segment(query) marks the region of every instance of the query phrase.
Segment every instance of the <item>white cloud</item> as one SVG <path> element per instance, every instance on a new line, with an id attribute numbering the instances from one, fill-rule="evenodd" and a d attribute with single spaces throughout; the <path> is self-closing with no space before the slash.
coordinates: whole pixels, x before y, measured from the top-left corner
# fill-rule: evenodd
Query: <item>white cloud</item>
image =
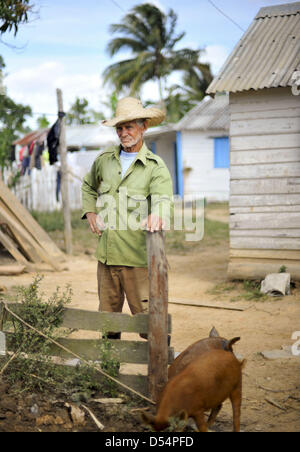
<path id="1" fill-rule="evenodd" d="M 205 48 L 205 52 L 203 52 L 203 55 L 201 59 L 201 62 L 206 63 L 210 63 L 212 72 L 215 76 L 217 74 L 226 60 L 230 53 L 230 51 L 225 47 L 221 45 L 209 45 Z"/>
<path id="2" fill-rule="evenodd" d="M 23 67 L 13 73 L 9 74 L 5 80 L 5 84 L 8 90 L 8 95 L 16 102 L 31 106 L 34 113 L 45 113 L 51 123 L 54 122 L 57 111 L 56 89 L 60 88 L 63 92 L 64 109 L 66 112 L 77 97 L 88 99 L 90 107 L 96 110 L 100 110 L 100 103 L 103 98 L 103 93 L 101 79 L 99 73 L 85 73 L 84 70 L 75 73 L 70 70 L 66 64 L 55 61 L 43 62 L 36 66 Z M 32 120 L 30 120 L 30 126 L 35 128 L 38 115 L 34 115 Z"/>

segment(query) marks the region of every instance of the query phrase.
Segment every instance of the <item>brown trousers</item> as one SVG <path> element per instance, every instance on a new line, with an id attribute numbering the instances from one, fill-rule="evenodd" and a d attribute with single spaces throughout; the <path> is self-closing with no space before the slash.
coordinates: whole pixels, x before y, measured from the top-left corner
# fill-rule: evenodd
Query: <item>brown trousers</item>
<path id="1" fill-rule="evenodd" d="M 133 315 L 148 311 L 149 288 L 148 268 L 142 268 L 119 266 L 108 266 L 98 261 L 98 284 L 99 306 L 99 311 L 114 312 L 122 312 L 126 294 L 126 296 L 130 310 Z"/>

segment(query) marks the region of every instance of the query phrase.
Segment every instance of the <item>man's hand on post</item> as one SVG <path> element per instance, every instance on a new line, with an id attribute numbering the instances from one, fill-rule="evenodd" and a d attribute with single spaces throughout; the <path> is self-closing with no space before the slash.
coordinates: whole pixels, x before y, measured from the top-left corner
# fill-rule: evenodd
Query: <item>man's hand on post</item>
<path id="1" fill-rule="evenodd" d="M 90 212 L 86 214 L 86 216 L 88 220 L 91 231 L 99 236 L 103 235 L 102 234 L 102 231 L 98 228 L 100 228 L 104 230 L 104 225 L 100 217 L 95 213 Z"/>
<path id="2" fill-rule="evenodd" d="M 150 232 L 157 232 L 162 230 L 165 228 L 165 224 L 163 220 L 158 216 L 154 214 L 150 214 L 147 219 L 145 219 L 142 223 L 142 228 L 143 228 Z"/>

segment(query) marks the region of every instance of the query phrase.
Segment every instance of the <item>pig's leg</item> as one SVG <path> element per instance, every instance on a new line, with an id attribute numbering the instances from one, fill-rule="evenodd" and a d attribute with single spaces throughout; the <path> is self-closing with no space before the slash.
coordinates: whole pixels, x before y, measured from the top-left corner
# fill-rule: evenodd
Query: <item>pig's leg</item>
<path id="1" fill-rule="evenodd" d="M 211 412 L 207 422 L 208 427 L 211 427 L 214 423 L 222 407 L 222 404 L 219 405 L 219 406 L 211 410 Z"/>
<path id="2" fill-rule="evenodd" d="M 192 416 L 194 419 L 198 428 L 199 432 L 206 432 L 208 431 L 208 427 L 205 419 L 204 412 L 202 409 L 201 411 L 199 411 Z"/>
<path id="3" fill-rule="evenodd" d="M 241 405 L 241 387 L 239 386 L 231 393 L 230 398 L 232 404 L 233 414 L 233 428 L 234 432 L 240 432 L 240 425 Z"/>

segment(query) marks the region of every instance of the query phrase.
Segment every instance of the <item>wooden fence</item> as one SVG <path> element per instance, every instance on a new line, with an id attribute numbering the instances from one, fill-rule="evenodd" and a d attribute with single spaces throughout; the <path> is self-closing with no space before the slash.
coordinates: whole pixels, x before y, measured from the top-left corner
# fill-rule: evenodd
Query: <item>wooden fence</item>
<path id="1" fill-rule="evenodd" d="M 60 210 L 62 206 L 61 193 L 57 194 L 57 175 L 58 169 L 54 166 L 47 165 L 40 170 L 33 168 L 30 174 L 26 174 L 20 178 L 16 185 L 11 189 L 23 206 L 30 210 L 51 212 L 56 210 Z M 80 177 L 70 171 L 68 173 L 68 184 L 70 208 L 73 210 L 81 208 L 81 187 L 82 181 Z M 9 177 L 9 171 L 4 171 L 4 182 L 7 184 Z"/>
<path id="2" fill-rule="evenodd" d="M 156 401 L 167 380 L 168 365 L 174 360 L 174 349 L 168 346 L 168 337 L 171 333 L 171 318 L 168 312 L 168 284 L 167 263 L 164 248 L 164 233 L 148 233 L 147 240 L 149 267 L 150 287 L 149 314 L 139 314 L 132 316 L 126 314 L 88 311 L 79 309 L 65 308 L 62 327 L 87 331 L 108 332 L 123 332 L 148 334 L 148 341 L 110 340 L 112 347 L 112 356 L 121 363 L 142 364 L 148 364 L 148 376 L 134 375 L 120 375 L 120 381 Z M 67 349 L 86 360 L 100 361 L 100 353 L 101 339 L 81 339 L 61 338 L 57 341 Z M 54 356 L 65 358 L 75 357 L 54 344 L 51 351 Z M 8 304 L 9 308 L 17 314 L 20 310 L 20 304 Z M 10 350 L 13 339 L 12 335 L 7 335 L 7 345 Z"/>

